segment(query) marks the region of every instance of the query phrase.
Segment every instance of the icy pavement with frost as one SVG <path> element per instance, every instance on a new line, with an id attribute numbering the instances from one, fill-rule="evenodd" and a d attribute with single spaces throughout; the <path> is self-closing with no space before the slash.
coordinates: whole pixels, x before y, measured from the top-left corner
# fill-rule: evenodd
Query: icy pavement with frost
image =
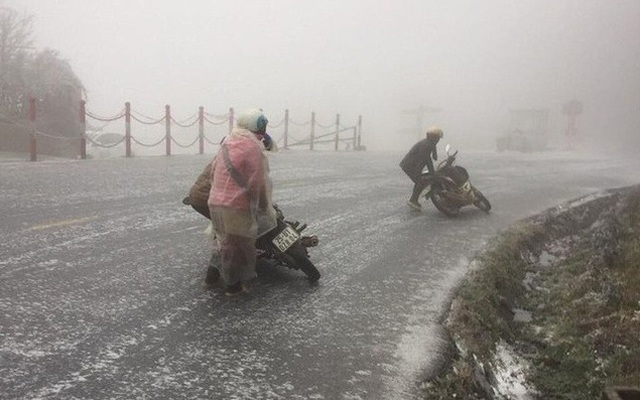
<path id="1" fill-rule="evenodd" d="M 574 157 L 552 157 L 465 152 L 462 148 L 457 161 L 469 170 L 472 182 L 492 201 L 493 211 L 489 216 L 470 208 L 453 221 L 441 215 L 428 203 L 421 214 L 413 212 L 405 204 L 412 185 L 397 165 L 403 154 L 384 153 L 282 152 L 271 156 L 274 196 L 287 217 L 308 223 L 307 233 L 319 235 L 320 246 L 310 249 L 311 258 L 323 275 L 318 285 L 310 285 L 300 272 L 262 264 L 252 294 L 238 299 L 226 299 L 220 289 L 204 290 L 203 280 L 210 249 L 207 237 L 201 233 L 207 222 L 180 201 L 211 156 L 185 156 L 73 161 L 0 163 L 0 226 L 0 389 L 7 399 L 183 398 L 272 399 L 418 399 L 418 384 L 442 356 L 443 339 L 437 322 L 454 286 L 467 269 L 467 262 L 488 238 L 518 219 L 591 191 L 634 183 L 638 162 Z"/>

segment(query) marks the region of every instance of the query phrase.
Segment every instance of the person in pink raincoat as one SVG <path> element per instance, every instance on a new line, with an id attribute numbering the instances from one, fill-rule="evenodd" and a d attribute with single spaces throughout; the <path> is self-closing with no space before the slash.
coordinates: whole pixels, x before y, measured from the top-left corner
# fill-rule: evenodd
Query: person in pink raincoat
<path id="1" fill-rule="evenodd" d="M 211 187 L 208 199 L 208 205 L 221 259 L 220 274 L 226 285 L 225 294 L 232 296 L 248 291 L 249 283 L 255 276 L 256 254 L 255 243 L 258 233 L 258 219 L 260 218 L 260 229 L 271 229 L 277 224 L 271 198 L 272 188 L 269 172 L 269 166 L 262 141 L 268 121 L 260 110 L 250 110 L 238 116 L 237 125 L 224 140 L 212 165 L 211 172 Z"/>

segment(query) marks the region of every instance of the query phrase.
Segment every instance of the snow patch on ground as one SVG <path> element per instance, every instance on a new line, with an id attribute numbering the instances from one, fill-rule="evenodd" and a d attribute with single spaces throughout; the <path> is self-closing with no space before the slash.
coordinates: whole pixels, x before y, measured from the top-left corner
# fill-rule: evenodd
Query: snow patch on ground
<path id="1" fill-rule="evenodd" d="M 497 387 L 495 388 L 498 394 L 505 396 L 509 399 L 518 400 L 535 400 L 535 393 L 526 385 L 525 373 L 529 367 L 526 361 L 515 353 L 504 341 L 500 341 L 496 347 L 495 363 L 496 367 L 494 371 Z"/>

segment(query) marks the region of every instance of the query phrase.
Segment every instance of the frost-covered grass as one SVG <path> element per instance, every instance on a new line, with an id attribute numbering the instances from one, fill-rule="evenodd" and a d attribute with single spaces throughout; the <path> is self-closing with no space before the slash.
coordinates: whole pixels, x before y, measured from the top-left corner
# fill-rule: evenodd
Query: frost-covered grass
<path id="1" fill-rule="evenodd" d="M 640 230 L 640 187 L 633 187 L 623 190 L 613 191 L 606 196 L 561 207 L 512 228 L 495 239 L 484 254 L 480 256 L 460 287 L 458 295 L 453 301 L 445 324 L 455 341 L 459 351 L 447 369 L 434 379 L 424 385 L 425 399 L 478 398 L 549 399 L 600 399 L 606 386 L 634 386 L 640 382 Z M 520 365 L 505 369 L 504 342 L 521 361 Z M 505 375 L 521 381 L 505 386 Z M 514 392 L 516 387 L 529 387 L 528 393 Z M 518 318 L 519 311 L 524 311 L 530 318 Z"/>

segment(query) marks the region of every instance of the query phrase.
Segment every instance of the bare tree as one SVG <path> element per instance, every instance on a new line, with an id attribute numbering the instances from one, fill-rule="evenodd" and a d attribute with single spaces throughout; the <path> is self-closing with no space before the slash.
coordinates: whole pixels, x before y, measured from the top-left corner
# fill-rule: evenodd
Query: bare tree
<path id="1" fill-rule="evenodd" d="M 73 71 L 68 61 L 61 59 L 57 51 L 50 49 L 44 49 L 33 56 L 25 73 L 26 79 L 29 83 L 30 95 L 39 98 L 39 126 L 46 132 L 61 136 L 78 136 L 79 123 L 78 114 L 79 101 L 86 97 L 83 85 Z"/>
<path id="2" fill-rule="evenodd" d="M 24 77 L 24 73 L 30 57 L 29 52 L 33 50 L 33 18 L 29 15 L 19 15 L 15 10 L 0 5 L 0 114 L 13 116 L 22 114 L 26 83 Z"/>
<path id="3" fill-rule="evenodd" d="M 59 155 L 74 155 L 77 151 L 77 145 L 68 140 L 64 141 L 59 138 L 80 138 L 82 133 L 78 113 L 80 100 L 86 98 L 85 90 L 80 80 L 73 71 L 69 62 L 60 58 L 59 53 L 53 49 L 36 50 L 33 46 L 33 29 L 32 16 L 19 14 L 13 9 L 2 6 L 0 1 L 0 122 L 7 122 L 11 127 L 0 133 L 0 144 L 17 143 L 12 147 L 20 148 L 21 138 L 16 130 L 22 124 L 16 124 L 17 120 L 24 119 L 28 116 L 29 97 L 37 98 L 37 112 L 36 131 L 46 134 L 38 137 L 38 147 L 40 152 Z"/>

